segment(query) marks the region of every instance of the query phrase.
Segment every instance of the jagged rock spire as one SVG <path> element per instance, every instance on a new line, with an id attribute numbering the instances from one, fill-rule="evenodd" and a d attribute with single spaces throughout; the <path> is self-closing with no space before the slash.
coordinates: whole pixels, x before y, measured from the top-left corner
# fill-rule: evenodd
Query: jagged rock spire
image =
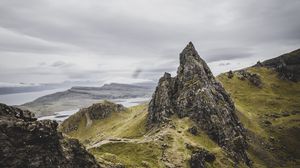
<path id="1" fill-rule="evenodd" d="M 209 137 L 226 150 L 231 156 L 237 162 L 242 160 L 248 164 L 249 160 L 245 152 L 247 145 L 244 134 L 244 128 L 240 123 L 235 113 L 235 108 L 233 103 L 226 91 L 219 82 L 217 82 L 204 60 L 201 59 L 193 44 L 190 42 L 180 54 L 180 64 L 177 71 L 177 76 L 173 77 L 167 73 L 161 78 L 154 94 L 149 104 L 149 108 L 148 125 L 149 127 L 161 124 L 168 120 L 169 117 L 175 114 L 181 117 L 189 117 L 201 128 L 209 135 Z"/>
<path id="2" fill-rule="evenodd" d="M 179 80 L 183 82 L 191 80 L 195 78 L 195 77 L 199 80 L 204 83 L 211 82 L 215 82 L 215 79 L 211 71 L 205 61 L 201 58 L 191 42 L 189 42 L 189 43 L 183 50 L 180 54 L 180 64 L 177 71 L 177 78 L 179 78 Z"/>
<path id="3" fill-rule="evenodd" d="M 183 50 L 180 55 L 180 65 L 185 64 L 185 63 L 188 58 L 189 57 L 193 57 L 194 59 L 198 59 L 199 57 L 198 53 L 197 52 L 194 47 L 193 43 L 191 42 L 188 43 L 188 44 Z"/>

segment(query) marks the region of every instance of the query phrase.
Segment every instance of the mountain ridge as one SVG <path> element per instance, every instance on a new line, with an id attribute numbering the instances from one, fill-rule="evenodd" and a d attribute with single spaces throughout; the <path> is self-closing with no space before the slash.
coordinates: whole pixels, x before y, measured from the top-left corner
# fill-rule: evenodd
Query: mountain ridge
<path id="1" fill-rule="evenodd" d="M 279 77 L 285 79 L 287 79 L 295 82 L 300 81 L 300 56 L 299 58 L 300 53 L 300 49 L 298 49 L 293 51 L 274 58 L 266 60 L 262 62 L 259 61 L 255 66 L 261 66 L 270 68 L 274 68 L 279 74 Z"/>

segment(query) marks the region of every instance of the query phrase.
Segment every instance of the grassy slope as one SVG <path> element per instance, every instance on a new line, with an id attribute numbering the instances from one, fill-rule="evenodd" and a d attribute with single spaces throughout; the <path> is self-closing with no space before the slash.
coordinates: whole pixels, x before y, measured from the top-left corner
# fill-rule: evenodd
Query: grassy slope
<path id="1" fill-rule="evenodd" d="M 297 151 L 300 147 L 299 143 L 300 139 L 299 133 L 300 129 L 300 114 L 299 116 L 300 106 L 300 83 L 297 83 L 279 79 L 276 71 L 262 67 L 254 67 L 246 69 L 247 71 L 258 74 L 261 78 L 263 83 L 263 88 L 258 88 L 254 86 L 246 80 L 242 80 L 238 79 L 236 71 L 233 78 L 229 79 L 226 74 L 219 75 L 218 78 L 222 83 L 225 88 L 231 95 L 239 112 L 238 114 L 240 119 L 248 130 L 250 130 L 250 133 L 252 140 L 250 144 L 249 152 L 253 160 L 263 165 L 256 165 L 256 167 L 270 166 L 275 167 L 294 167 L 300 156 L 299 150 Z M 269 125 L 263 124 L 267 121 L 272 123 Z M 286 160 L 288 160 L 295 160 L 292 162 Z M 298 113 L 293 113 L 297 111 Z"/>
<path id="2" fill-rule="evenodd" d="M 92 125 L 90 127 L 86 127 L 86 116 L 82 116 L 79 123 L 79 127 L 77 131 L 70 132 L 69 135 L 82 141 L 86 145 L 94 143 L 102 139 L 111 138 L 126 138 L 141 137 L 145 132 L 145 127 L 144 127 L 146 119 L 146 114 L 145 112 L 146 108 L 144 105 L 136 106 L 122 112 L 114 112 L 107 118 L 100 120 L 96 120 L 92 121 Z"/>
<path id="3" fill-rule="evenodd" d="M 113 113 L 108 118 L 94 121 L 90 127 L 86 127 L 86 119 L 84 115 L 81 119 L 79 129 L 68 134 L 68 135 L 78 139 L 93 153 L 100 163 L 104 165 L 109 165 L 113 163 L 120 163 L 128 167 L 166 167 L 163 165 L 171 165 L 181 167 L 188 167 L 188 161 L 192 152 L 185 147 L 187 143 L 198 147 L 202 147 L 210 151 L 216 155 L 217 159 L 213 164 L 207 164 L 207 167 L 233 167 L 233 162 L 229 159 L 221 148 L 208 138 L 206 134 L 202 133 L 196 136 L 192 135 L 186 130 L 194 124 L 187 118 L 180 119 L 174 115 L 171 123 L 159 129 L 157 128 L 147 132 L 145 126 L 147 114 L 147 105 L 145 104 L 129 108 L 126 112 Z M 300 84 L 281 80 L 277 78 L 277 73 L 265 68 L 250 68 L 249 71 L 260 75 L 263 83 L 263 88 L 258 88 L 252 85 L 247 81 L 243 81 L 237 78 L 236 75 L 232 79 L 228 79 L 226 74 L 221 74 L 218 78 L 223 84 L 225 88 L 231 95 L 239 112 L 238 116 L 249 131 L 250 139 L 250 146 L 248 152 L 251 158 L 254 162 L 254 167 L 295 167 L 296 157 L 293 162 L 288 162 L 284 160 L 292 156 L 299 156 L 297 149 L 299 146 L 299 114 L 291 114 L 288 116 L 281 116 L 285 112 L 299 111 L 300 107 Z M 263 125 L 266 120 L 271 122 L 273 125 Z M 271 113 L 280 116 L 276 118 L 270 117 Z M 270 137 L 274 137 L 274 142 L 270 143 Z M 239 165 L 239 167 L 244 167 L 244 165 Z M 168 145 L 164 148 L 164 144 Z"/>
<path id="4" fill-rule="evenodd" d="M 119 163 L 129 167 L 165 167 L 165 165 L 175 165 L 181 167 L 188 167 L 188 160 L 190 159 L 191 151 L 186 148 L 186 143 L 199 147 L 205 148 L 213 153 L 217 156 L 217 160 L 211 164 L 207 163 L 207 167 L 233 167 L 233 162 L 225 156 L 225 154 L 218 145 L 208 138 L 206 134 L 201 133 L 197 136 L 190 134 L 187 130 L 192 126 L 192 122 L 187 118 L 180 119 L 174 115 L 170 124 L 168 124 L 161 128 L 157 128 L 150 131 L 146 132 L 145 124 L 147 115 L 147 105 L 145 104 L 129 108 L 127 111 L 112 114 L 112 115 L 105 119 L 93 121 L 93 123 L 90 127 L 86 127 L 86 119 L 84 115 L 81 120 L 79 130 L 68 133 L 69 136 L 79 139 L 99 161 L 102 165 L 110 165 L 113 163 Z M 163 148 L 163 144 L 167 144 L 167 148 Z"/>

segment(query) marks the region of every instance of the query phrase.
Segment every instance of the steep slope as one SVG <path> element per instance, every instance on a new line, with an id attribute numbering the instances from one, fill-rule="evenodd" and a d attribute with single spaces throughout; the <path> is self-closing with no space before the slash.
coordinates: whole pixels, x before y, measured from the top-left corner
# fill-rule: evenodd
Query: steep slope
<path id="1" fill-rule="evenodd" d="M 254 166 L 257 166 L 258 163 L 270 167 L 297 167 L 300 163 L 300 154 L 298 149 L 300 148 L 300 95 L 300 83 L 285 79 L 297 79 L 297 73 L 300 69 L 300 61 L 299 49 L 295 51 L 270 60 L 267 60 L 262 63 L 252 67 L 237 71 L 222 74 L 217 77 L 222 83 L 225 88 L 230 94 L 239 112 L 238 115 L 245 127 L 249 130 L 248 134 L 250 139 L 250 143 L 249 152 L 253 153 Z M 281 63 L 284 62 L 288 69 L 294 69 L 291 71 L 281 71 L 277 69 L 277 63 Z M 289 74 L 287 77 L 283 77 L 285 74 Z"/>
<path id="2" fill-rule="evenodd" d="M 160 80 L 149 106 L 149 113 L 148 124 L 151 125 L 160 124 L 167 120 L 170 116 L 175 115 L 181 118 L 188 117 L 194 121 L 196 125 L 206 132 L 208 136 L 228 152 L 235 161 L 236 162 L 243 161 L 250 166 L 250 162 L 245 152 L 247 147 L 247 143 L 244 134 L 244 128 L 240 123 L 235 113 L 235 107 L 229 96 L 220 83 L 216 81 L 205 61 L 200 58 L 191 41 L 182 52 L 180 55 L 180 65 L 177 72 L 177 75 L 173 79 L 170 74 L 166 73 Z"/>
<path id="3" fill-rule="evenodd" d="M 21 167 L 40 168 L 60 167 L 71 168 L 98 168 L 99 166 L 92 155 L 88 153 L 78 141 L 79 140 L 64 138 L 56 129 L 58 125 L 55 121 L 46 120 L 44 121 L 36 121 L 31 112 L 27 111 L 23 111 L 17 108 L 11 107 L 0 103 L 0 145 L 1 149 L 0 154 L 0 167 L 6 167 L 17 168 Z"/>
<path id="4" fill-rule="evenodd" d="M 274 69 L 276 71 L 279 73 L 279 77 L 282 79 L 286 79 L 297 82 L 298 81 L 300 81 L 300 49 L 298 49 L 296 50 L 285 54 L 272 59 L 266 60 L 261 63 L 259 61 L 256 66 L 261 66 Z"/>

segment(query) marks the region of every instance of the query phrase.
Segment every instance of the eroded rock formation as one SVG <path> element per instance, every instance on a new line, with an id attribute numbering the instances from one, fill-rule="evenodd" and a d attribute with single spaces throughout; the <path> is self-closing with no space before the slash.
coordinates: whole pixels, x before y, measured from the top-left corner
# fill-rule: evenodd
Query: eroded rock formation
<path id="1" fill-rule="evenodd" d="M 56 167 L 71 168 L 97 168 L 99 167 L 93 156 L 87 152 L 81 144 L 77 140 L 64 138 L 61 133 L 57 132 L 57 128 L 58 124 L 54 121 L 48 120 L 38 121 L 31 112 L 22 110 L 2 104 L 0 104 L 0 167 L 21 168 L 21 167 L 40 168 L 52 168 Z"/>
<path id="2" fill-rule="evenodd" d="M 211 72 L 205 61 L 201 59 L 191 42 L 185 47 L 185 48 L 180 55 L 180 65 L 177 71 L 177 76 L 173 77 L 167 73 L 161 78 L 154 94 L 149 104 L 148 126 L 151 127 L 161 124 L 168 121 L 170 116 L 177 115 L 180 117 L 189 117 L 202 129 L 209 135 L 209 137 L 226 150 L 231 157 L 237 162 L 242 161 L 249 165 L 250 163 L 245 151 L 247 147 L 247 143 L 244 134 L 244 128 L 240 123 L 235 113 L 235 107 L 231 99 L 222 86 L 215 78 Z"/>
<path id="3" fill-rule="evenodd" d="M 263 84 L 261 79 L 259 75 L 255 73 L 251 73 L 245 70 L 239 70 L 236 72 L 239 79 L 242 80 L 248 80 L 251 84 L 255 86 L 255 87 L 262 88 Z"/>

